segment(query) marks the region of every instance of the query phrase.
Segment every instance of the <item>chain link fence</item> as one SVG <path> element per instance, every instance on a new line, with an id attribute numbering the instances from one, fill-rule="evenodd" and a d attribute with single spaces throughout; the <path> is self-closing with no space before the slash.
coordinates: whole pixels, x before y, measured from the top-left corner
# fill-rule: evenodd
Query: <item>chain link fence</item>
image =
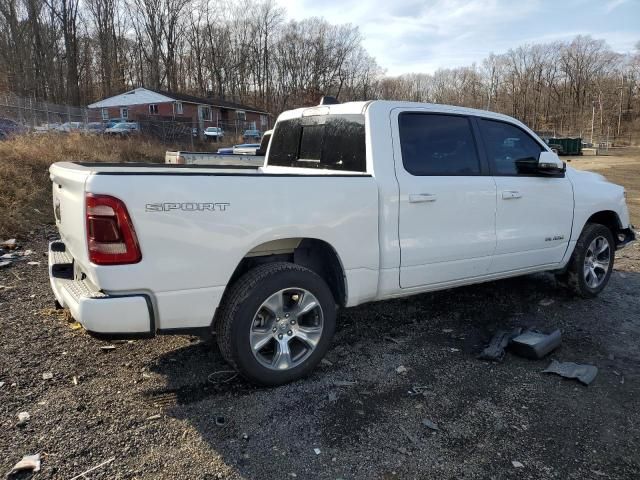
<path id="1" fill-rule="evenodd" d="M 117 123 L 121 119 L 102 119 L 100 109 L 91 109 L 39 101 L 33 98 L 23 97 L 4 92 L 0 97 L 0 138 L 10 135 L 29 133 L 65 133 L 74 132 L 92 134 L 104 134 L 106 129 Z M 139 115 L 128 119 L 128 123 L 134 124 L 136 128 L 131 132 L 121 132 L 122 136 L 142 135 L 172 146 L 183 148 L 212 150 L 218 147 L 247 142 L 259 142 L 259 139 L 245 138 L 243 132 L 256 129 L 255 122 L 236 121 L 232 122 L 216 122 L 216 126 L 223 129 L 222 137 L 204 135 L 203 122 L 193 119 L 177 119 L 153 115 Z M 205 125 L 211 125 L 210 121 Z"/>

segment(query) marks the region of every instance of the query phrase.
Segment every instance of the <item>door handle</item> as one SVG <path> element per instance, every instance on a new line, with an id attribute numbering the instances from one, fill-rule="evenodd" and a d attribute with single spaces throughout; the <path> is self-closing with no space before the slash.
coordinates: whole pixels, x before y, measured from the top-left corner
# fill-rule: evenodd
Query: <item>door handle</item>
<path id="1" fill-rule="evenodd" d="M 503 191 L 502 194 L 502 198 L 506 200 L 511 199 L 517 199 L 522 198 L 522 194 L 518 191 L 512 191 L 514 190 L 510 191 Z"/>
<path id="2" fill-rule="evenodd" d="M 437 197 L 435 194 L 423 193 L 421 194 L 410 194 L 409 197 L 409 202 L 411 203 L 415 203 L 432 202 L 436 201 Z"/>

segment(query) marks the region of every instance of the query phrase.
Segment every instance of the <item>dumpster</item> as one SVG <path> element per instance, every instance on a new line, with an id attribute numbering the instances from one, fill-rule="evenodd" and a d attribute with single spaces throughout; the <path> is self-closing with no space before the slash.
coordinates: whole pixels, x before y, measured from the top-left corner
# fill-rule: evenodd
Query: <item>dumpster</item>
<path id="1" fill-rule="evenodd" d="M 559 155 L 582 155 L 582 139 L 578 137 L 558 137 L 556 138 L 548 138 L 546 142 L 551 148 L 556 150 Z"/>

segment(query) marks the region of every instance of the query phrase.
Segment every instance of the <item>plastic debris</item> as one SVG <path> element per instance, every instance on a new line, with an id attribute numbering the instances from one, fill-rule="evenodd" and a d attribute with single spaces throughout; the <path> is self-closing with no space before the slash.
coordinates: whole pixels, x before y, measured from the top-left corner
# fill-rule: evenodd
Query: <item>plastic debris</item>
<path id="1" fill-rule="evenodd" d="M 15 238 L 14 238 L 2 242 L 1 244 L 0 242 L 0 247 L 11 250 L 15 249 L 17 246 L 17 242 Z"/>
<path id="2" fill-rule="evenodd" d="M 396 373 L 401 374 L 405 374 L 409 371 L 408 370 L 405 366 L 401 365 L 395 369 Z"/>
<path id="3" fill-rule="evenodd" d="M 40 453 L 35 455 L 24 456 L 7 474 L 8 477 L 16 473 L 29 470 L 33 472 L 37 472 L 40 471 L 41 462 L 40 457 Z"/>
<path id="4" fill-rule="evenodd" d="M 78 322 L 75 321 L 68 324 L 71 329 L 73 330 L 77 330 L 82 328 L 82 325 Z"/>
<path id="5" fill-rule="evenodd" d="M 514 468 L 524 468 L 524 464 L 518 461 L 514 460 L 511 462 Z"/>
<path id="6" fill-rule="evenodd" d="M 585 385 L 589 385 L 595 378 L 598 372 L 598 368 L 592 365 L 578 364 L 571 362 L 559 362 L 553 359 L 551 363 L 542 373 L 553 373 L 561 376 L 565 378 L 576 379 Z"/>
<path id="7" fill-rule="evenodd" d="M 482 351 L 478 357 L 479 359 L 491 361 L 501 362 L 505 355 L 505 349 L 511 340 L 521 334 L 522 330 L 521 328 L 516 328 L 509 332 L 505 330 L 500 330 L 494 335 L 486 348 Z"/>
<path id="8" fill-rule="evenodd" d="M 160 419 L 161 417 L 160 413 L 155 415 L 153 415 L 145 419 L 148 421 L 151 421 Z"/>
<path id="9" fill-rule="evenodd" d="M 316 455 L 320 455 L 321 454 L 321 450 L 318 448 L 314 448 L 314 451 Z"/>
<path id="10" fill-rule="evenodd" d="M 108 351 L 115 350 L 115 345 L 106 345 L 104 346 L 100 346 L 101 350 L 106 352 Z"/>
<path id="11" fill-rule="evenodd" d="M 49 380 L 53 378 L 53 373 L 51 372 L 44 372 L 46 373 L 42 373 L 42 379 L 45 380 Z"/>
<path id="12" fill-rule="evenodd" d="M 408 392 L 409 395 L 417 395 L 424 394 L 424 392 L 428 391 L 428 387 L 426 386 L 414 385 Z"/>
<path id="13" fill-rule="evenodd" d="M 17 426 L 22 426 L 29 422 L 30 418 L 30 414 L 26 411 L 18 413 L 18 421 Z"/>
<path id="14" fill-rule="evenodd" d="M 559 329 L 547 334 L 542 333 L 535 330 L 530 330 L 524 332 L 511 340 L 509 347 L 514 353 L 527 358 L 538 359 L 542 358 L 560 346 L 561 342 L 561 333 Z"/>
<path id="15" fill-rule="evenodd" d="M 438 431 L 440 430 L 436 423 L 428 419 L 423 419 L 422 422 L 423 425 L 429 429 L 434 431 Z"/>
<path id="16" fill-rule="evenodd" d="M 88 478 L 85 475 L 114 461 L 116 457 L 113 457 L 109 459 L 96 466 L 89 469 L 76 476 L 73 477 L 69 480 L 76 480 L 82 478 Z"/>
<path id="17" fill-rule="evenodd" d="M 35 266 L 40 265 L 40 262 L 35 261 L 31 261 L 26 263 L 29 265 Z"/>

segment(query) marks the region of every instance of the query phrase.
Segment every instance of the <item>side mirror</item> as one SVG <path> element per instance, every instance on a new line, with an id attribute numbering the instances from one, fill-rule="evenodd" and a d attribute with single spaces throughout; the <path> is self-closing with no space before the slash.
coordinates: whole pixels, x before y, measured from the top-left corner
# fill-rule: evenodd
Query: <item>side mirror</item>
<path id="1" fill-rule="evenodd" d="M 538 160 L 537 169 L 538 173 L 548 175 L 563 175 L 566 170 L 566 164 L 560 159 L 556 153 L 547 151 L 544 151 L 540 153 Z"/>

